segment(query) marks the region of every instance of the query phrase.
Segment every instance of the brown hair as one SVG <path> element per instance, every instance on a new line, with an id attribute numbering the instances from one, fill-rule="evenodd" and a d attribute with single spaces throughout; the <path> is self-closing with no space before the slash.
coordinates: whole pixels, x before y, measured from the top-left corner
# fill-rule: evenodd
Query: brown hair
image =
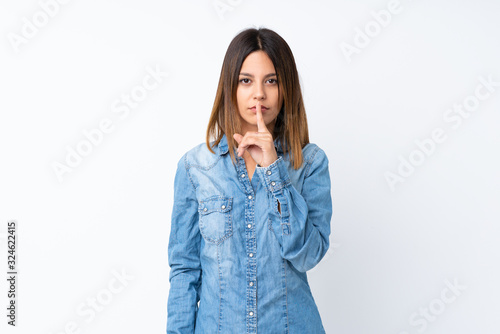
<path id="1" fill-rule="evenodd" d="M 279 89 L 279 99 L 283 98 L 283 105 L 277 117 L 273 132 L 273 139 L 279 138 L 285 155 L 290 151 L 290 160 L 294 168 L 298 169 L 303 163 L 302 149 L 309 141 L 307 121 L 296 64 L 291 50 L 285 40 L 274 31 L 264 28 L 255 29 L 250 28 L 240 32 L 231 42 L 226 52 L 221 71 L 219 82 L 211 115 L 209 120 L 206 137 L 206 144 L 210 152 L 215 153 L 210 146 L 210 140 L 211 136 L 215 137 L 215 146 L 217 146 L 225 133 L 227 142 L 233 164 L 236 160 L 233 149 L 238 145 L 232 136 L 240 129 L 240 122 L 236 95 L 240 70 L 245 59 L 251 52 L 262 50 L 267 54 L 275 67 Z"/>

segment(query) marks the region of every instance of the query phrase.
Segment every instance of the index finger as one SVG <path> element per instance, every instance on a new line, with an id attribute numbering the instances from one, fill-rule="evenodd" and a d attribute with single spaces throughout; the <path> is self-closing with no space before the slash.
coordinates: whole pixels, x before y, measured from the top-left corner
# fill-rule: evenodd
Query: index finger
<path id="1" fill-rule="evenodd" d="M 258 132 L 268 132 L 268 130 L 263 119 L 261 108 L 261 104 L 259 103 L 257 103 L 256 108 L 256 112 L 257 122 Z"/>

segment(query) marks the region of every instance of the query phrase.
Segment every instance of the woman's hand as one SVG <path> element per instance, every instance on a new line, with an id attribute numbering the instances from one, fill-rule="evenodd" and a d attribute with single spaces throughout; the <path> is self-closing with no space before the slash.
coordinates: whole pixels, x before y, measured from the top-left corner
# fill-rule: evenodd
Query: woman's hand
<path id="1" fill-rule="evenodd" d="M 256 113 L 258 132 L 248 132 L 243 136 L 237 133 L 235 133 L 233 137 L 238 143 L 238 156 L 241 157 L 246 149 L 251 156 L 260 167 L 267 167 L 278 159 L 277 153 L 274 145 L 274 141 L 272 135 L 268 130 L 263 120 L 260 101 L 256 106 Z"/>

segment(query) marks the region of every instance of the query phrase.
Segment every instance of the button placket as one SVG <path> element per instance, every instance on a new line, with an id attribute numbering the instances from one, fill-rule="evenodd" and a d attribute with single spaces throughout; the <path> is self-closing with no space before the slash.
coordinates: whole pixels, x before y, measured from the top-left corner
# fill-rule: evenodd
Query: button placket
<path id="1" fill-rule="evenodd" d="M 245 246 L 248 258 L 246 274 L 247 284 L 246 302 L 247 320 L 247 333 L 256 333 L 256 327 L 257 323 L 256 311 L 257 307 L 256 302 L 257 297 L 256 274 L 257 269 L 256 256 L 256 244 L 254 220 L 255 218 L 255 194 L 243 159 L 239 158 L 239 163 L 237 164 L 238 178 L 243 187 L 246 198 L 245 203 L 245 211 L 244 215 L 246 228 L 245 231 Z"/>

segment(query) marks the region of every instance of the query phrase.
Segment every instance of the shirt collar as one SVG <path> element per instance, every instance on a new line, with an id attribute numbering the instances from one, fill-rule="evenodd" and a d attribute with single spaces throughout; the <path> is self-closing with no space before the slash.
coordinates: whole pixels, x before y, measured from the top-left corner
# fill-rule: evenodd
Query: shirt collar
<path id="1" fill-rule="evenodd" d="M 225 134 L 223 134 L 223 136 L 220 141 L 218 145 L 218 154 L 221 155 L 225 154 L 228 152 L 228 148 L 227 139 Z M 281 143 L 277 137 L 274 141 L 274 145 L 278 154 L 281 153 L 283 153 L 283 149 L 282 148 Z"/>

